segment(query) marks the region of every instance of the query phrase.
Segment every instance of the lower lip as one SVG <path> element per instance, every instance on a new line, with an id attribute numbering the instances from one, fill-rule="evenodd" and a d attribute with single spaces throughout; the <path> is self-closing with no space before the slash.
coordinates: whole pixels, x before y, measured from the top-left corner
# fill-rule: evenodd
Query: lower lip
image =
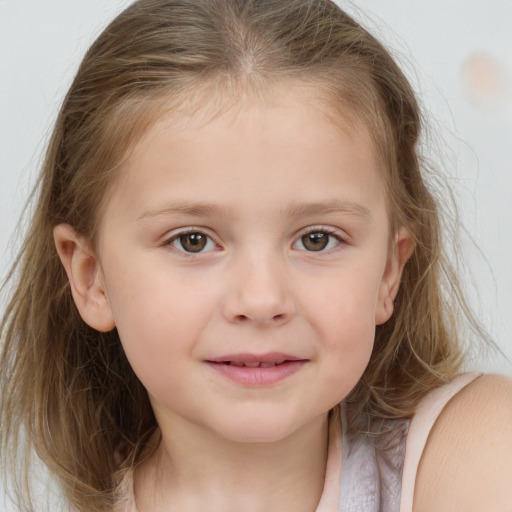
<path id="1" fill-rule="evenodd" d="M 269 367 L 253 367 L 237 366 L 221 363 L 207 361 L 207 364 L 212 368 L 226 377 L 238 383 L 249 386 L 264 386 L 273 384 L 283 380 L 297 372 L 306 364 L 307 360 L 297 360 L 295 361 L 287 361 L 277 365 Z"/>

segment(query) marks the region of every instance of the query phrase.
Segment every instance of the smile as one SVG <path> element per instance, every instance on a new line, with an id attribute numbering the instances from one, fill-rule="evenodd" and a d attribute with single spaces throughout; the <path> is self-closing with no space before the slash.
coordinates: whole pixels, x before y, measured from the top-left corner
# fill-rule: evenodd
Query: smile
<path id="1" fill-rule="evenodd" d="M 212 369 L 224 376 L 237 383 L 249 386 L 264 386 L 273 384 L 283 380 L 289 377 L 301 369 L 309 360 L 296 357 L 284 354 L 272 353 L 262 355 L 250 354 L 240 354 L 225 356 L 205 361 Z"/>
<path id="2" fill-rule="evenodd" d="M 275 366 L 279 364 L 282 364 L 284 361 L 270 363 L 262 362 L 242 362 L 228 361 L 220 364 L 225 364 L 232 365 L 240 367 L 248 367 L 252 368 L 259 367 L 270 367 Z"/>

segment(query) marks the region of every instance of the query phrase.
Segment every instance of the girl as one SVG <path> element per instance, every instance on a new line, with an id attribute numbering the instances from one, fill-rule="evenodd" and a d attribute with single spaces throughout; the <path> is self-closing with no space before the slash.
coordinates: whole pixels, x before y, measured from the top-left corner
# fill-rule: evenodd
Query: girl
<path id="1" fill-rule="evenodd" d="M 412 89 L 383 46 L 329 0 L 138 0 L 112 22 L 87 53 L 60 112 L 40 177 L 39 200 L 26 241 L 11 275 L 17 283 L 2 324 L 2 454 L 28 471 L 28 453 L 32 447 L 57 478 L 70 505 L 83 512 L 234 511 L 375 511 L 512 510 L 512 386 L 505 378 L 461 373 L 463 354 L 458 341 L 458 310 L 465 310 L 459 288 L 443 257 L 437 204 L 422 176 L 416 147 L 421 119 Z M 27 488 L 20 487 L 20 508 L 32 509 Z"/>

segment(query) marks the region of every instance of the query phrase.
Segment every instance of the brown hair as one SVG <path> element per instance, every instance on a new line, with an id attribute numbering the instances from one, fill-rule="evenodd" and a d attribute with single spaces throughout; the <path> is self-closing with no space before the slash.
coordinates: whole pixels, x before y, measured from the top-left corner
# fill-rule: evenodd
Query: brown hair
<path id="1" fill-rule="evenodd" d="M 38 200 L 30 229 L 8 279 L 16 283 L 1 326 L 3 345 L 1 364 L 3 457 L 27 454 L 32 447 L 58 478 L 70 503 L 83 512 L 109 511 L 115 500 L 115 474 L 120 464 L 114 447 L 125 446 L 122 457 L 126 467 L 139 463 L 156 424 L 146 392 L 128 364 L 115 330 L 106 334 L 94 331 L 81 320 L 72 299 L 67 279 L 54 247 L 52 229 L 59 223 L 70 223 L 77 231 L 94 241 L 104 196 L 119 164 L 147 128 L 161 115 L 163 102 L 173 98 L 176 108 L 187 108 L 195 94 L 214 90 L 234 102 L 242 90 L 264 91 L 274 83 L 289 80 L 312 85 L 330 106 L 354 113 L 370 130 L 383 162 L 392 226 L 405 226 L 413 236 L 417 247 L 405 268 L 392 319 L 376 329 L 375 347 L 369 365 L 348 400 L 352 411 L 351 431 L 356 435 L 371 428 L 370 418 L 410 418 L 419 399 L 436 386 L 455 377 L 463 360 L 457 337 L 457 322 L 464 304 L 457 281 L 443 257 L 438 207 L 422 176 L 417 148 L 421 122 L 416 98 L 406 78 L 383 46 L 330 0 L 138 0 L 113 21 L 88 51 L 61 108 L 38 182 Z"/>

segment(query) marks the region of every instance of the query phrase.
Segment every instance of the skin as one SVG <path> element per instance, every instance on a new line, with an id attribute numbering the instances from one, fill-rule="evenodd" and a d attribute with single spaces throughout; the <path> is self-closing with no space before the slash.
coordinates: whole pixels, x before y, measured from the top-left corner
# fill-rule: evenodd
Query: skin
<path id="1" fill-rule="evenodd" d="M 512 379 L 497 375 L 484 375 L 466 387 L 449 402 L 438 419 L 431 432 L 419 465 L 413 504 L 414 512 L 478 512 L 482 511 L 505 512 L 512 512 L 512 435 L 511 431 L 512 417 Z"/>
<path id="2" fill-rule="evenodd" d="M 139 512 L 174 510 L 270 511 L 275 510 L 314 511 L 322 493 L 326 460 L 328 411 L 348 394 L 363 373 L 373 348 L 375 326 L 390 319 L 403 267 L 414 247 L 405 228 L 391 234 L 380 165 L 366 129 L 343 118 L 335 126 L 303 91 L 287 88 L 261 100 L 252 99 L 212 118 L 182 114 L 164 117 L 140 140 L 116 180 L 104 209 L 97 248 L 75 233 L 68 224 L 55 227 L 56 246 L 70 280 L 73 296 L 84 321 L 102 332 L 116 327 L 129 361 L 148 392 L 162 437 L 155 454 L 136 471 L 135 494 Z M 207 362 L 227 354 L 282 352 L 304 361 L 299 370 L 278 382 L 261 386 L 245 385 L 227 378 Z M 432 510 L 422 486 L 437 472 L 435 450 L 431 460 L 426 456 L 419 477 L 418 511 Z M 199 253 L 187 252 L 189 233 L 200 234 L 206 243 Z M 304 235 L 321 233 L 328 244 L 321 250 L 311 250 Z M 431 442 L 450 450 L 441 419 Z"/>

